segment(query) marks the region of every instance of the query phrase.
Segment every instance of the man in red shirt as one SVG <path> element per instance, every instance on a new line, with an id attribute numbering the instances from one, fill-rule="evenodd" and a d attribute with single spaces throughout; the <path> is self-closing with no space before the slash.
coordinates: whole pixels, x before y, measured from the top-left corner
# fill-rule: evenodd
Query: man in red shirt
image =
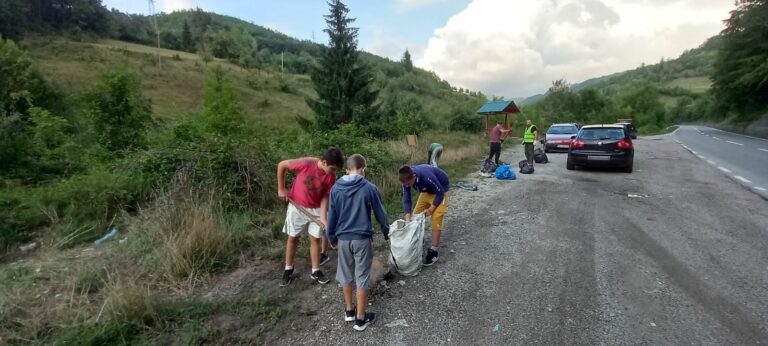
<path id="1" fill-rule="evenodd" d="M 293 265 L 301 232 L 306 229 L 310 236 L 310 254 L 312 270 L 310 275 L 311 279 L 323 284 L 330 282 L 319 269 L 321 262 L 321 244 L 325 242 L 324 230 L 326 223 L 330 191 L 336 180 L 336 172 L 338 168 L 343 166 L 344 160 L 342 152 L 337 148 L 331 146 L 321 158 L 305 158 L 281 161 L 277 167 L 278 196 L 287 202 L 291 201 L 288 207 L 283 232 L 288 235 L 286 250 L 285 270 L 283 276 L 281 286 L 286 286 L 293 281 Z M 296 176 L 289 193 L 285 186 L 285 175 L 288 170 L 295 172 Z M 320 221 L 321 225 L 316 224 L 313 219 Z M 297 208 L 294 203 L 303 209 Z M 305 213 L 311 213 L 311 217 Z"/>
<path id="2" fill-rule="evenodd" d="M 495 128 L 491 129 L 490 151 L 489 155 L 488 160 L 495 156 L 494 161 L 496 165 L 499 165 L 499 158 L 501 150 L 501 140 L 502 134 L 506 134 L 512 131 L 509 129 L 504 129 L 501 122 L 497 120 Z"/>

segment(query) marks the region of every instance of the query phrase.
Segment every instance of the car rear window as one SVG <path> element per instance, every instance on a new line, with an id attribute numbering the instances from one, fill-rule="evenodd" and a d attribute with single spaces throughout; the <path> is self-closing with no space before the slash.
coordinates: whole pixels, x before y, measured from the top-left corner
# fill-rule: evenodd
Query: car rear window
<path id="1" fill-rule="evenodd" d="M 579 131 L 578 130 L 575 126 L 551 126 L 547 132 L 549 134 L 575 134 Z"/>
<path id="2" fill-rule="evenodd" d="M 609 128 L 593 128 L 591 129 L 582 129 L 580 135 L 579 133 L 579 138 L 584 139 L 622 139 L 626 136 L 623 129 Z"/>

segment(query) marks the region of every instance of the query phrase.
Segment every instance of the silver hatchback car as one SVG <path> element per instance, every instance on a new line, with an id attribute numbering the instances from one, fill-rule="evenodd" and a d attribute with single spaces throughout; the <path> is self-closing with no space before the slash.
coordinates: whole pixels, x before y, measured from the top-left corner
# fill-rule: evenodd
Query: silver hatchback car
<path id="1" fill-rule="evenodd" d="M 566 123 L 562 124 L 554 124 L 548 129 L 542 142 L 544 144 L 545 152 L 560 151 L 567 152 L 569 149 L 571 141 L 571 137 L 576 135 L 579 131 L 580 127 L 579 124 L 573 123 Z"/>

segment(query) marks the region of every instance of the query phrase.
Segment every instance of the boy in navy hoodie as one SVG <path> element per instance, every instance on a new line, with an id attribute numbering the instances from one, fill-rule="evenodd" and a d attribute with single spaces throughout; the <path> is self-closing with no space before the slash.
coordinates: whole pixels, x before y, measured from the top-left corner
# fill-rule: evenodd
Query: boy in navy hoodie
<path id="1" fill-rule="evenodd" d="M 355 321 L 354 330 L 363 331 L 375 320 L 375 314 L 366 312 L 367 300 L 373 255 L 373 232 L 371 215 L 373 211 L 386 241 L 388 239 L 389 229 L 387 215 L 382 202 L 380 192 L 376 186 L 364 178 L 366 166 L 365 157 L 355 153 L 346 160 L 346 175 L 337 181 L 331 192 L 328 214 L 327 235 L 332 247 L 337 249 L 338 257 L 336 278 L 343 288 L 345 307 L 345 321 L 350 322 Z M 354 281 L 357 289 L 356 309 L 353 303 Z"/>

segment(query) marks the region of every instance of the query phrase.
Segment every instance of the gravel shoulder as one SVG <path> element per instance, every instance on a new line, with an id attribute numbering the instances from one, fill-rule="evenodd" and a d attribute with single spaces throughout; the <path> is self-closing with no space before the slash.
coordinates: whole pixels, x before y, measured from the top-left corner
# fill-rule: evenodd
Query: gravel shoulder
<path id="1" fill-rule="evenodd" d="M 361 334 L 342 320 L 343 309 L 340 289 L 335 285 L 309 286 L 307 309 L 316 312 L 267 341 L 271 344 L 383 344 L 400 345 L 423 344 L 548 344 L 768 344 L 768 322 L 768 203 L 701 162 L 666 136 L 636 140 L 635 173 L 565 169 L 565 154 L 548 154 L 552 163 L 537 165 L 535 175 L 518 175 L 517 181 L 501 181 L 470 176 L 464 180 L 479 184 L 479 192 L 453 189 L 438 263 L 412 278 L 397 277 L 374 289 L 371 310 L 379 315 L 376 324 Z M 502 160 L 517 162 L 523 156 L 519 147 L 503 152 Z"/>

